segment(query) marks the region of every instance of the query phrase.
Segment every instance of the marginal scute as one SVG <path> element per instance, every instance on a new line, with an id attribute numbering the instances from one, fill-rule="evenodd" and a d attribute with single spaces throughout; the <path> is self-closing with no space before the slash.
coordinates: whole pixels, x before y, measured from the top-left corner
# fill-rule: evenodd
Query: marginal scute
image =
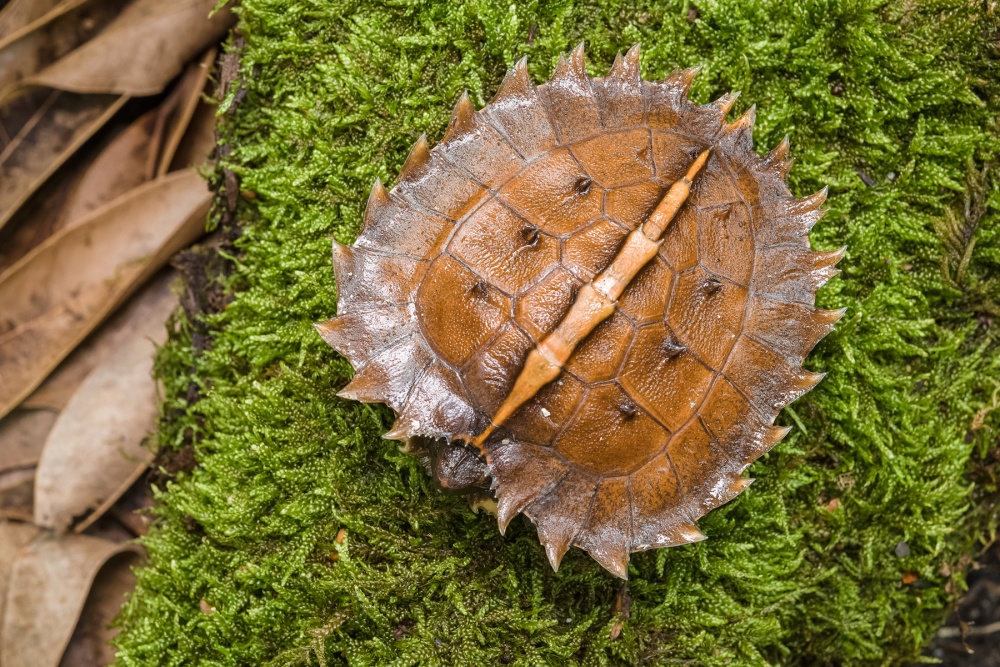
<path id="1" fill-rule="evenodd" d="M 421 134 L 408 155 L 399 173 L 399 180 L 404 181 L 415 178 L 417 175 L 430 160 L 430 151 L 426 136 L 426 134 Z"/>
<path id="2" fill-rule="evenodd" d="M 438 360 L 434 360 L 426 369 L 415 384 L 391 431 L 384 436 L 388 439 L 404 440 L 416 435 L 437 438 L 448 439 L 456 426 L 465 430 L 474 430 L 485 425 L 485 420 L 478 416 L 464 396 L 460 380 L 454 371 Z"/>
<path id="3" fill-rule="evenodd" d="M 592 86 L 597 90 L 601 103 L 601 114 L 603 126 L 607 128 L 618 128 L 642 125 L 644 111 L 643 90 L 640 71 L 640 46 L 634 45 L 624 57 L 619 53 L 607 77 L 592 81 Z"/>
<path id="4" fill-rule="evenodd" d="M 573 466 L 555 490 L 531 503 L 523 512 L 535 524 L 553 570 L 557 571 L 563 557 L 582 527 L 587 518 L 591 502 L 598 484 L 597 476 Z"/>
<path id="5" fill-rule="evenodd" d="M 509 140 L 513 148 L 527 161 L 552 148 L 556 145 L 555 131 L 548 119 L 548 114 L 531 83 L 527 68 L 526 58 L 522 58 L 507 74 L 496 96 L 483 112 L 491 121 Z"/>
<path id="6" fill-rule="evenodd" d="M 787 429 L 773 426 L 773 416 L 766 418 L 742 395 L 726 377 L 720 376 L 713 385 L 700 412 L 700 421 L 719 447 L 727 452 L 735 470 L 741 471 L 754 460 L 765 453 L 788 433 Z"/>
<path id="7" fill-rule="evenodd" d="M 498 521 L 501 533 L 504 533 L 511 520 L 532 502 L 543 497 L 554 489 L 569 472 L 571 468 L 550 448 L 508 441 L 502 442 L 490 452 L 490 467 L 493 474 L 498 504 Z"/>
<path id="8" fill-rule="evenodd" d="M 442 139 L 442 144 L 447 144 L 474 130 L 476 111 L 467 91 L 464 91 L 457 102 L 453 111 L 451 119 Z"/>
<path id="9" fill-rule="evenodd" d="M 762 248 L 778 245 L 798 245 L 805 248 L 809 248 L 808 234 L 816 223 L 825 215 L 826 211 L 819 209 L 826 197 L 826 188 L 809 197 L 798 199 L 778 199 L 766 204 L 752 207 L 757 245 Z"/>
<path id="10" fill-rule="evenodd" d="M 583 45 L 582 43 L 566 58 L 561 56 L 550 80 L 538 89 L 547 106 L 556 126 L 558 136 L 561 143 L 571 143 L 594 134 L 601 129 L 599 102 L 586 71 Z"/>
<path id="11" fill-rule="evenodd" d="M 378 351 L 403 337 L 417 332 L 418 326 L 415 306 L 411 302 L 378 310 L 359 313 L 349 313 L 337 318 L 315 325 L 317 330 L 327 343 L 348 359 L 354 368 L 360 368 Z"/>
<path id="12" fill-rule="evenodd" d="M 343 246 L 334 242 L 335 275 L 338 288 L 338 311 L 342 313 L 348 303 L 352 310 L 370 310 L 413 301 L 420 281 L 428 265 L 427 260 L 377 251 L 358 246 L 352 247 Z"/>
<path id="13" fill-rule="evenodd" d="M 690 522 L 690 514 L 685 511 L 685 499 L 679 485 L 676 470 L 665 452 L 655 457 L 631 475 L 631 530 L 633 537 L 633 550 L 645 550 L 686 543 L 683 527 Z"/>
<path id="14" fill-rule="evenodd" d="M 632 552 L 689 544 L 706 538 L 694 522 L 751 485 L 746 469 L 790 432 L 774 422 L 780 410 L 817 384 L 824 375 L 803 369 L 804 359 L 845 313 L 815 307 L 816 290 L 835 274 L 845 250 L 818 252 L 811 249 L 808 233 L 821 217 L 827 190 L 796 200 L 785 183 L 792 161 L 787 137 L 762 158 L 753 149 L 754 106 L 727 124 L 738 95 L 732 92 L 702 106 L 687 99 L 697 69 L 679 70 L 659 83 L 641 79 L 639 46 L 617 57 L 606 77 L 588 77 L 582 45 L 558 62 L 551 80 L 535 87 L 523 58 L 508 72 L 495 98 L 478 112 L 467 92 L 458 99 L 443 138 L 433 149 L 424 136 L 417 140 L 392 191 L 374 181 L 359 237 L 352 248 L 333 244 L 339 316 L 316 325 L 317 333 L 352 364 L 356 376 L 338 395 L 349 399 L 386 403 L 398 416 L 386 438 L 400 439 L 447 491 L 472 490 L 495 497 L 501 533 L 522 512 L 535 526 L 549 562 L 557 570 L 571 545 L 582 549 L 613 574 L 625 578 Z M 592 302 L 603 319 L 583 321 L 566 315 L 572 306 Z M 518 395 L 523 368 L 540 368 L 544 382 Z M 638 239 L 647 250 L 642 264 L 624 250 Z M 560 335 L 576 326 L 572 344 Z"/>
<path id="15" fill-rule="evenodd" d="M 402 409 L 414 384 L 424 370 L 433 360 L 433 354 L 426 342 L 417 334 L 412 334 L 392 343 L 375 355 L 355 373 L 353 380 L 338 393 L 339 397 L 367 402 L 383 402 L 398 412 Z"/>
<path id="16" fill-rule="evenodd" d="M 783 181 L 786 179 L 791 168 L 794 158 L 789 158 L 788 154 L 790 149 L 789 135 L 785 135 L 781 142 L 765 156 L 761 164 L 761 168 L 772 173 Z"/>
<path id="17" fill-rule="evenodd" d="M 763 249 L 758 254 L 754 273 L 757 292 L 773 299 L 810 305 L 814 303 L 817 290 L 840 271 L 835 268 L 847 249 L 842 249 L 828 253 L 819 253 L 808 250 L 795 248 L 776 247 Z"/>
<path id="18" fill-rule="evenodd" d="M 822 379 L 822 375 L 803 370 L 800 366 L 792 364 L 788 360 L 764 345 L 744 335 L 736 343 L 724 372 L 727 378 L 749 401 L 763 415 L 772 418 L 784 407 L 809 390 Z"/>
<path id="19" fill-rule="evenodd" d="M 604 478 L 598 485 L 592 499 L 588 518 L 583 528 L 577 535 L 574 541 L 576 545 L 585 550 L 599 563 L 612 573 L 621 578 L 627 578 L 627 569 L 632 542 L 631 535 L 629 477 Z"/>
<path id="20" fill-rule="evenodd" d="M 481 113 L 475 112 L 472 103 L 467 94 L 463 94 L 455 110 L 445 138 L 435 150 L 457 167 L 467 173 L 478 183 L 488 188 L 495 187 L 504 183 L 524 166 L 524 162 L 509 140 L 505 138 L 487 122 Z"/>
<path id="21" fill-rule="evenodd" d="M 843 315 L 845 310 L 822 310 L 805 304 L 776 301 L 761 295 L 756 295 L 748 302 L 747 319 L 745 325 L 746 330 L 752 332 L 751 336 L 782 356 L 800 365 L 818 342 L 832 331 L 836 323 Z"/>
<path id="22" fill-rule="evenodd" d="M 450 220 L 458 220 L 471 210 L 488 194 L 488 190 L 479 183 L 470 179 L 467 173 L 452 163 L 438 151 L 422 153 L 427 148 L 422 136 L 404 166 L 404 173 L 408 172 L 408 178 L 401 178 L 392 192 L 424 208 Z"/>
<path id="23" fill-rule="evenodd" d="M 681 118 L 690 108 L 695 107 L 687 100 L 687 94 L 691 84 L 698 71 L 696 67 L 680 71 L 675 71 L 662 82 L 643 82 L 646 105 L 645 113 L 646 121 L 652 129 L 675 130 Z"/>
<path id="24" fill-rule="evenodd" d="M 454 226 L 453 222 L 433 212 L 419 208 L 386 191 L 379 180 L 375 182 L 364 216 L 364 227 L 354 246 L 376 250 L 389 250 L 395 254 L 406 255 L 416 260 L 435 255 L 439 252 Z"/>
<path id="25" fill-rule="evenodd" d="M 718 115 L 722 118 L 726 117 L 740 95 L 740 91 L 732 91 L 734 92 L 727 93 L 710 103 L 714 113 Z"/>

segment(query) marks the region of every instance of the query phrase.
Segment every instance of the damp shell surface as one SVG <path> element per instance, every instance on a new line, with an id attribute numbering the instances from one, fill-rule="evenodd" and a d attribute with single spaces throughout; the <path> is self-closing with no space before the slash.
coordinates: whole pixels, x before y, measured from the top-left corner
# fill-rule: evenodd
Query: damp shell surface
<path id="1" fill-rule="evenodd" d="M 660 83 L 641 80 L 638 46 L 618 58 L 606 78 L 587 76 L 582 46 L 560 60 L 550 81 L 533 87 L 523 59 L 508 73 L 495 99 L 478 112 L 463 95 L 442 141 L 431 150 L 421 136 L 390 193 L 376 181 L 366 208 L 363 231 L 352 248 L 334 244 L 339 316 L 316 326 L 326 341 L 350 361 L 357 374 L 340 396 L 389 405 L 399 416 L 388 437 L 410 442 L 445 489 L 489 488 L 497 500 L 500 530 L 521 512 L 534 523 L 554 569 L 571 545 L 585 550 L 610 572 L 626 578 L 629 553 L 704 540 L 694 521 L 750 486 L 742 471 L 787 434 L 773 423 L 779 411 L 823 378 L 802 368 L 803 359 L 843 314 L 814 307 L 816 290 L 836 273 L 843 251 L 811 251 L 807 233 L 821 216 L 825 191 L 797 200 L 787 190 L 788 141 L 761 158 L 752 148 L 753 109 L 731 125 L 725 122 L 734 94 L 700 107 L 686 98 L 695 70 L 679 71 Z M 509 396 L 530 352 L 541 348 L 583 292 L 616 260 L 631 233 L 641 227 L 701 153 L 708 156 L 651 256 L 549 381 L 499 424 L 491 421 Z"/>

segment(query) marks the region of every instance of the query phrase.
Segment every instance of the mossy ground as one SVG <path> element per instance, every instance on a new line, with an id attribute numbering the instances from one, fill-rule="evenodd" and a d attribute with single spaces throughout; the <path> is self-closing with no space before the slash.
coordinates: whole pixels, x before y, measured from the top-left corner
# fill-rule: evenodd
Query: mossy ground
<path id="1" fill-rule="evenodd" d="M 152 558 L 121 618 L 120 665 L 365 665 L 886 663 L 917 655 L 960 589 L 959 563 L 989 531 L 996 476 L 988 464 L 999 423 L 994 412 L 1000 357 L 997 341 L 1000 188 L 993 173 L 1000 152 L 997 41 L 1000 24 L 992 4 L 968 0 L 897 2 L 856 0 L 622 1 L 459 1 L 244 0 L 240 13 L 245 100 L 222 123 L 230 167 L 257 198 L 239 204 L 240 237 L 232 275 L 218 280 L 236 297 L 224 312 L 203 317 L 211 349 L 192 344 L 193 323 L 182 321 L 158 360 L 167 391 L 159 442 L 168 449 L 193 440 L 199 466 L 173 481 L 160 498 L 160 525 L 145 541 Z M 789 183 L 798 196 L 830 185 L 829 212 L 812 234 L 814 248 L 849 247 L 841 275 L 819 293 L 822 307 L 848 307 L 847 315 L 807 362 L 828 378 L 781 416 L 793 433 L 749 471 L 758 480 L 744 495 L 699 522 L 709 541 L 635 556 L 630 571 L 631 614 L 617 640 L 610 639 L 618 582 L 576 549 L 553 574 L 530 524 L 519 518 L 502 538 L 492 517 L 472 514 L 464 500 L 438 493 L 418 464 L 380 436 L 392 419 L 387 410 L 335 398 L 352 371 L 311 328 L 336 312 L 329 241 L 352 242 L 374 177 L 391 184 L 411 145 L 422 131 L 439 140 L 453 104 L 465 88 L 480 106 L 490 99 L 507 67 L 525 54 L 536 82 L 551 74 L 557 55 L 585 39 L 591 73 L 604 74 L 617 51 L 641 41 L 646 78 L 662 77 L 677 66 L 702 66 L 692 97 L 702 102 L 733 89 L 743 91 L 735 113 L 757 104 L 757 146 L 769 149 L 788 132 L 797 161 Z"/>

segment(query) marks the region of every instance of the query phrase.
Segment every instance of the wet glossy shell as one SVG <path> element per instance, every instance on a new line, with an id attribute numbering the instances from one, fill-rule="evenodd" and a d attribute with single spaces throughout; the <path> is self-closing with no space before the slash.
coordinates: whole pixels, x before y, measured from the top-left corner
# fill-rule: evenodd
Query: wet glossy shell
<path id="1" fill-rule="evenodd" d="M 462 486 L 460 476 L 490 478 L 498 501 L 501 530 L 520 511 L 534 522 L 554 568 L 570 545 L 582 547 L 610 571 L 625 577 L 630 552 L 703 540 L 693 521 L 749 486 L 740 473 L 787 432 L 772 424 L 779 411 L 822 379 L 800 367 L 805 356 L 842 314 L 814 308 L 814 296 L 843 254 L 812 252 L 807 238 L 826 193 L 795 200 L 784 183 L 789 165 L 786 141 L 762 159 L 752 147 L 753 110 L 729 126 L 724 121 L 734 95 L 700 107 L 686 100 L 693 70 L 679 72 L 659 83 L 640 80 L 638 48 L 617 60 L 606 79 L 587 77 L 582 47 L 559 63 L 550 82 L 532 87 L 524 60 L 508 73 L 494 101 L 478 112 L 463 96 L 444 139 L 431 151 L 421 137 L 390 194 L 376 182 L 365 215 L 364 230 L 353 247 L 334 246 L 339 317 L 318 327 L 328 342 L 352 362 L 357 376 L 341 395 L 390 405 L 400 416 L 388 438 L 423 436 L 450 441 L 443 459 L 460 461 L 440 475 L 444 485 Z M 482 432 L 508 393 L 530 350 L 558 325 L 578 290 L 613 259 L 626 235 L 641 224 L 702 150 L 713 149 L 682 209 L 667 230 L 657 256 L 630 282 L 613 313 L 576 348 L 559 377 L 522 406 L 484 445 L 485 464 L 461 443 Z"/>

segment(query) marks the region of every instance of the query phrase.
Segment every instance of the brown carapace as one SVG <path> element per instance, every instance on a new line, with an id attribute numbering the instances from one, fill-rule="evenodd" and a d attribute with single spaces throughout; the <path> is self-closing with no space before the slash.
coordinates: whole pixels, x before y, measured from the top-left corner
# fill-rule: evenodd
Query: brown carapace
<path id="1" fill-rule="evenodd" d="M 780 409 L 813 387 L 823 376 L 803 370 L 802 360 L 843 314 L 814 308 L 815 291 L 832 276 L 843 252 L 813 252 L 807 234 L 821 215 L 825 193 L 794 199 L 784 183 L 791 163 L 786 140 L 762 159 L 752 148 L 753 109 L 731 125 L 724 121 L 735 94 L 699 107 L 686 98 L 695 70 L 679 71 L 660 83 L 641 80 L 638 46 L 618 58 L 606 78 L 587 77 L 582 46 L 560 61 L 550 81 L 533 87 L 523 59 L 509 72 L 493 102 L 477 112 L 466 95 L 459 100 L 444 139 L 432 150 L 421 136 L 390 193 L 376 181 L 365 212 L 364 229 L 353 247 L 334 246 L 339 316 L 317 327 L 325 339 L 351 362 L 357 374 L 340 396 L 389 405 L 400 417 L 386 437 L 408 441 L 445 489 L 489 488 L 495 495 L 501 532 L 519 512 L 533 520 L 554 569 L 572 544 L 623 578 L 631 552 L 704 540 L 694 521 L 738 494 L 752 482 L 740 474 L 787 433 L 773 423 Z"/>

